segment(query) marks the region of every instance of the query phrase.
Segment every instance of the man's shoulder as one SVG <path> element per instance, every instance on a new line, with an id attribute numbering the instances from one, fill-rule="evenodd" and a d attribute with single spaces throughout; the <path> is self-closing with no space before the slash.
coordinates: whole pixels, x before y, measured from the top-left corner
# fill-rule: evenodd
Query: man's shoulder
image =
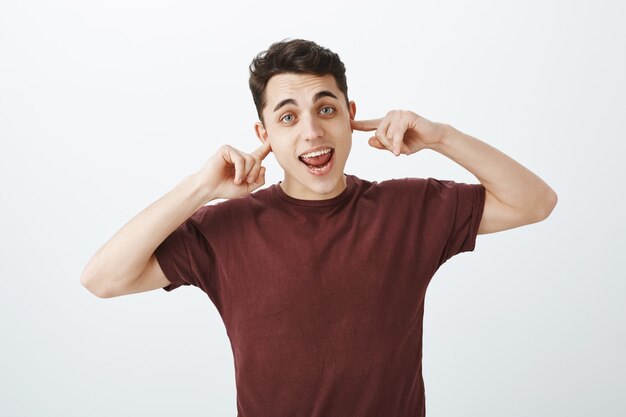
<path id="1" fill-rule="evenodd" d="M 430 177 L 425 178 L 413 177 L 405 177 L 401 178 L 392 178 L 383 180 L 379 182 L 373 182 L 379 187 L 397 189 L 433 189 L 450 188 L 455 186 L 461 184 L 449 179 L 441 179 Z"/>
<path id="2" fill-rule="evenodd" d="M 403 177 L 405 178 L 391 178 L 380 180 L 366 180 L 358 178 L 357 179 L 364 189 L 379 190 L 386 190 L 393 191 L 400 190 L 417 189 L 427 187 L 433 179 L 429 178 Z"/>
<path id="3" fill-rule="evenodd" d="M 392 178 L 375 181 L 363 180 L 359 179 L 361 192 L 359 196 L 377 196 L 385 201 L 414 201 L 437 200 L 455 194 L 460 187 L 467 187 L 468 184 L 461 183 L 446 179 L 441 179 L 430 177 L 425 178 L 415 177 L 404 177 L 402 178 Z"/>
<path id="4" fill-rule="evenodd" d="M 203 206 L 194 213 L 193 219 L 200 222 L 208 221 L 208 215 L 212 218 L 218 218 L 222 219 L 229 218 L 236 218 L 247 215 L 256 208 L 254 207 L 260 207 L 268 204 L 273 197 L 272 185 L 242 197 L 230 199 L 217 200 Z"/>

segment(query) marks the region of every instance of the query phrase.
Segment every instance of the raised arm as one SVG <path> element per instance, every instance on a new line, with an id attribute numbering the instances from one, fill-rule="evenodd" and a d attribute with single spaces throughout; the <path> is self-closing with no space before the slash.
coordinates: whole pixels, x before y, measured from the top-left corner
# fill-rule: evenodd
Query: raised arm
<path id="1" fill-rule="evenodd" d="M 491 233 L 541 221 L 549 216 L 557 202 L 557 195 L 553 189 L 534 173 L 497 149 L 446 124 L 432 122 L 410 111 L 390 111 L 385 118 L 361 121 L 351 121 L 354 130 L 371 131 L 376 130 L 376 134 L 369 139 L 369 144 L 375 148 L 388 150 L 397 156 L 401 154 L 409 155 L 423 149 L 432 149 L 451 159 L 475 175 L 486 190 L 485 206 L 478 234 Z"/>
<path id="2" fill-rule="evenodd" d="M 127 223 L 91 257 L 84 269 L 80 278 L 81 284 L 98 297 L 107 298 L 161 288 L 169 284 L 154 257 L 154 251 L 171 233 L 201 207 L 211 200 L 222 198 L 236 198 L 250 193 L 265 184 L 265 167 L 261 166 L 262 161 L 271 150 L 268 142 L 249 155 L 227 145 L 223 146 L 209 159 L 201 170 L 185 178 L 173 189 L 139 213 Z"/>

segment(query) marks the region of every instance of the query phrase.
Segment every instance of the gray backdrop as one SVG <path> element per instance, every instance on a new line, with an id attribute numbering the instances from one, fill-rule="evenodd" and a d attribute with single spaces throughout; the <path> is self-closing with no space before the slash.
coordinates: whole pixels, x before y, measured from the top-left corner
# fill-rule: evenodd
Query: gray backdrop
<path id="1" fill-rule="evenodd" d="M 256 115 L 247 84 L 248 65 L 255 54 L 287 36 L 309 38 L 338 52 L 348 67 L 349 97 L 357 102 L 357 118 L 380 118 L 390 109 L 410 109 L 431 120 L 445 122 L 500 149 L 543 177 L 559 194 L 559 204 L 546 222 L 491 235 L 479 236 L 475 252 L 458 255 L 443 266 L 428 288 L 424 328 L 424 370 L 428 416 L 626 416 L 625 387 L 624 274 L 624 123 L 626 88 L 624 5 L 618 1 L 503 1 L 499 0 L 382 2 L 221 2 L 160 0 L 56 1 L 1 0 L 0 5 L 0 180 L 1 191 L 0 416 L 236 416 L 233 356 L 219 313 L 201 290 L 189 286 L 170 293 L 160 290 L 112 299 L 98 299 L 81 286 L 78 278 L 89 257 L 132 217 L 199 168 L 224 142 L 250 152 L 259 145 L 252 128 Z M 368 134 L 356 133 L 346 172 L 371 180 L 404 177 L 430 177 L 476 183 L 472 175 L 434 151 L 399 157 L 367 147 Z M 280 168 L 270 154 L 266 162 L 268 186 L 282 179 Z"/>

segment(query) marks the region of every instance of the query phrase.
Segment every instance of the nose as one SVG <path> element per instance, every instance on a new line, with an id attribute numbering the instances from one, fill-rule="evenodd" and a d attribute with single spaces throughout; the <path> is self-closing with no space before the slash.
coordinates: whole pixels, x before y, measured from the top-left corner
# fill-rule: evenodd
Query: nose
<path id="1" fill-rule="evenodd" d="M 303 125 L 302 138 L 305 140 L 313 140 L 323 136 L 324 132 L 321 125 L 319 120 L 315 117 L 308 117 L 303 120 L 302 127 Z"/>

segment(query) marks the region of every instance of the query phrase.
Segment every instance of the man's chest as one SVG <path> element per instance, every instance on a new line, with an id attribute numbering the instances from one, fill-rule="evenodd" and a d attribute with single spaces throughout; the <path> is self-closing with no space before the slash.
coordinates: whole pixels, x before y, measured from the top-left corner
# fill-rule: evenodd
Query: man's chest
<path id="1" fill-rule="evenodd" d="M 389 222 L 380 224 L 355 215 L 349 221 L 297 222 L 285 227 L 257 228 L 256 232 L 238 243 L 216 248 L 216 259 L 220 260 L 221 281 L 225 287 L 227 310 L 226 325 L 240 334 L 253 338 L 256 333 L 284 335 L 300 332 L 312 335 L 323 333 L 329 334 L 347 327 L 359 332 L 359 327 L 371 329 L 374 323 L 381 328 L 379 334 L 398 326 L 401 321 L 419 314 L 428 282 L 433 272 L 433 262 L 421 255 L 417 230 L 389 226 Z"/>

